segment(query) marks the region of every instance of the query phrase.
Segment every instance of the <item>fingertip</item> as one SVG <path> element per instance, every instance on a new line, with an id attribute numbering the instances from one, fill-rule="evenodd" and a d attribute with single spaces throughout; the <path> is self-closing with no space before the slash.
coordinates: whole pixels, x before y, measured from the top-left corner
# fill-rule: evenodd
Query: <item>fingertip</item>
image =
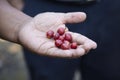
<path id="1" fill-rule="evenodd" d="M 97 43 L 95 42 L 93 42 L 93 48 L 91 49 L 96 49 L 97 47 Z"/>
<path id="2" fill-rule="evenodd" d="M 71 13 L 66 13 L 64 18 L 63 19 L 63 23 L 76 23 L 83 22 L 86 18 L 86 14 L 83 12 L 69 12 Z"/>
<path id="3" fill-rule="evenodd" d="M 83 22 L 87 17 L 86 13 L 82 12 L 79 13 L 84 17 L 82 17 L 83 19 L 82 18 Z"/>
<path id="4" fill-rule="evenodd" d="M 82 12 L 75 12 L 75 14 L 79 20 L 77 21 L 80 22 L 85 21 L 87 16 L 86 13 Z"/>
<path id="5" fill-rule="evenodd" d="M 78 19 L 79 18 L 81 21 L 81 22 L 85 20 L 87 16 L 85 12 L 74 12 L 75 16 L 76 14 Z"/>

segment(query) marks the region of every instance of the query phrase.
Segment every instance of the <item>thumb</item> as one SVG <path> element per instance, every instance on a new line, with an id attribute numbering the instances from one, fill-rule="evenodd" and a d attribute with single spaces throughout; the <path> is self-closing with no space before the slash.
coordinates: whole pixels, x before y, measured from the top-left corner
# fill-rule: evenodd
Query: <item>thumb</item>
<path id="1" fill-rule="evenodd" d="M 83 12 L 72 12 L 70 13 L 66 13 L 63 18 L 63 23 L 78 23 L 84 21 L 86 18 L 86 14 Z"/>

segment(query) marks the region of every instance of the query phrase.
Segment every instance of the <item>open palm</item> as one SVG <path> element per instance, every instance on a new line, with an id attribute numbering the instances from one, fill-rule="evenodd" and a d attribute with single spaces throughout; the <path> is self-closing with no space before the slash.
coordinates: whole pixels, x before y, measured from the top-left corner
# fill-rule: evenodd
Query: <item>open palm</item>
<path id="1" fill-rule="evenodd" d="M 53 40 L 46 38 L 46 33 L 48 30 L 52 30 L 56 32 L 59 27 L 63 27 L 66 28 L 65 24 L 68 23 L 76 23 L 81 22 L 85 20 L 86 16 L 84 13 L 79 12 L 75 12 L 73 13 L 45 13 L 39 14 L 36 16 L 29 22 L 23 26 L 22 27 L 19 33 L 19 38 L 20 44 L 21 44 L 25 47 L 32 51 L 41 55 L 44 55 L 54 57 L 65 57 L 72 58 L 79 57 L 83 55 L 89 51 L 89 50 L 94 49 L 95 49 L 97 45 L 96 44 L 95 42 L 80 34 L 76 33 L 75 33 L 68 31 L 67 32 L 71 33 L 72 36 L 74 41 L 75 41 L 79 44 L 82 44 L 76 49 L 63 50 L 56 47 L 55 48 L 54 40 Z"/>

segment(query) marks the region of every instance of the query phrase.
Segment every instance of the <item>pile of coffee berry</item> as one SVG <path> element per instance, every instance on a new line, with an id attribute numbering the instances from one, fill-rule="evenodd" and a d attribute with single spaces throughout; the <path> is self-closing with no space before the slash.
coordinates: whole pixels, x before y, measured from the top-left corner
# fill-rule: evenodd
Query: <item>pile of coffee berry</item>
<path id="1" fill-rule="evenodd" d="M 56 34 L 55 32 L 54 34 L 54 31 L 50 30 L 46 32 L 46 36 L 47 38 L 55 40 L 55 46 L 61 49 L 65 50 L 72 49 L 76 49 L 78 44 L 76 43 L 78 42 L 73 42 L 72 37 L 73 36 L 69 33 L 66 33 L 65 28 L 62 28 L 62 27 L 58 29 Z"/>

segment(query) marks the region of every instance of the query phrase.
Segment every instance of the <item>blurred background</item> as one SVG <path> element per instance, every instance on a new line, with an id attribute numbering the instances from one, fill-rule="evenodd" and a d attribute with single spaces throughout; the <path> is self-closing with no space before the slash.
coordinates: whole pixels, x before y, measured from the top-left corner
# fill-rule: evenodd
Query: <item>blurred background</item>
<path id="1" fill-rule="evenodd" d="M 20 46 L 16 44 L 5 41 L 0 39 L 0 80 L 28 80 L 28 72 L 25 64 L 23 55 L 22 51 L 21 46 Z"/>

